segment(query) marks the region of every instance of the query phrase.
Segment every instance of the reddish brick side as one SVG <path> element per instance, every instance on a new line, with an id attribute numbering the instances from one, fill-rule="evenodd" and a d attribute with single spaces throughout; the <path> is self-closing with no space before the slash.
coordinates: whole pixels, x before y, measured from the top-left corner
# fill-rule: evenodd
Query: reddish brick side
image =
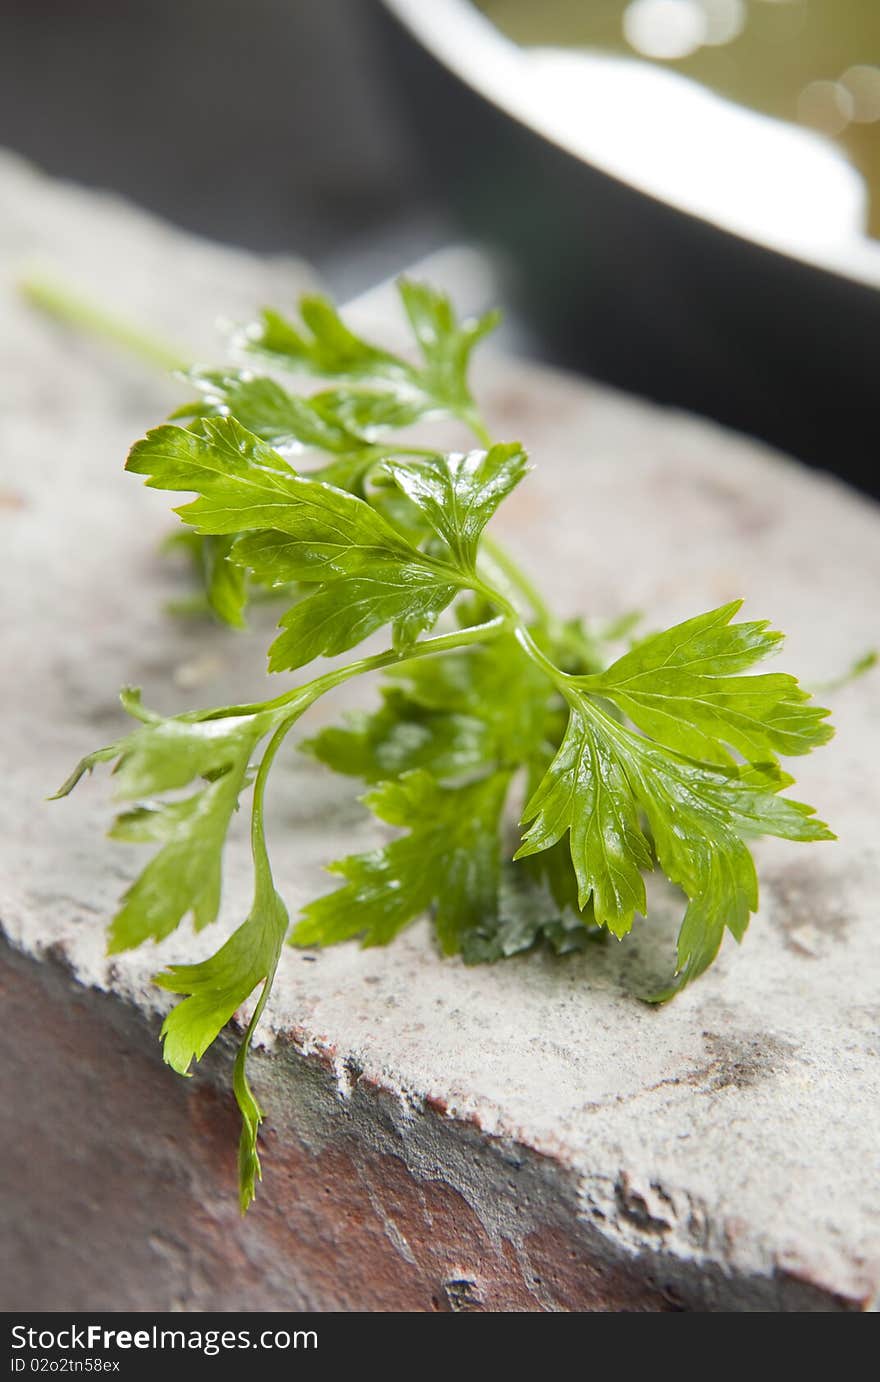
<path id="1" fill-rule="evenodd" d="M 672 1308 L 662 1295 L 623 1267 L 603 1271 L 590 1261 L 576 1231 L 530 1229 L 519 1242 L 490 1234 L 463 1195 L 442 1179 L 414 1176 L 403 1157 L 371 1148 L 348 1129 L 319 1149 L 295 1137 L 295 1109 L 282 1134 L 268 1125 L 264 1157 L 266 1178 L 254 1209 L 242 1222 L 235 1201 L 236 1110 L 209 1077 L 182 1081 L 161 1064 L 155 1037 L 137 1013 L 110 997 L 81 989 L 55 962 L 36 965 L 4 948 L 0 981 L 4 1013 L 1 1099 L 28 1157 L 16 1164 L 1 1218 L 7 1260 L 2 1273 L 3 1308 L 56 1310 L 121 1309 L 396 1311 L 662 1310 Z M 312 1094 L 328 1080 L 312 1071 Z M 375 1090 L 376 1116 L 383 1096 Z"/>
<path id="2" fill-rule="evenodd" d="M 77 984 L 56 957 L 37 963 L 0 944 L 0 987 L 4 1016 L 0 1057 L 0 1101 L 25 1157 L 13 1159 L 0 1211 L 0 1298 L 4 1310 L 278 1311 L 457 1312 L 650 1312 L 688 1309 L 859 1310 L 865 1303 L 833 1295 L 789 1270 L 761 1281 L 726 1283 L 714 1270 L 696 1269 L 688 1285 L 656 1254 L 635 1258 L 614 1248 L 574 1212 L 564 1169 L 519 1147 L 506 1147 L 430 1105 L 405 1117 L 389 1091 L 360 1079 L 348 1104 L 340 1100 L 331 1062 L 291 1050 L 255 1058 L 255 1081 L 269 1109 L 263 1140 L 265 1178 L 255 1206 L 243 1221 L 237 1209 L 235 1156 L 239 1119 L 228 1089 L 229 1050 L 220 1053 L 190 1081 L 178 1078 L 162 1064 L 155 1032 L 135 1007 Z M 427 1170 L 411 1147 L 413 1125 L 435 1160 Z M 463 1190 L 462 1168 L 479 1170 L 480 1195 Z"/>

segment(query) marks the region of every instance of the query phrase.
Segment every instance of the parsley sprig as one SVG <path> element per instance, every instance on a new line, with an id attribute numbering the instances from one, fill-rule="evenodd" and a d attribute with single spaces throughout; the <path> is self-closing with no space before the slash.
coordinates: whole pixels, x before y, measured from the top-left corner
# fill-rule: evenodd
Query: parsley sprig
<path id="1" fill-rule="evenodd" d="M 111 952 L 165 938 L 190 914 L 199 930 L 219 915 L 226 834 L 242 796 L 250 791 L 254 897 L 248 916 L 209 960 L 165 968 L 155 982 L 182 998 L 162 1025 L 165 1060 L 186 1074 L 256 989 L 260 995 L 236 1057 L 233 1088 L 241 1111 L 240 1197 L 247 1209 L 260 1174 L 257 1141 L 261 1112 L 246 1078 L 245 1059 L 288 939 L 293 945 L 386 944 L 415 917 L 431 913 L 441 951 L 477 963 L 545 943 L 561 954 L 609 933 L 622 938 L 647 908 L 644 874 L 657 866 L 688 898 L 677 946 L 676 979 L 653 999 L 666 999 L 713 961 L 727 928 L 740 941 L 759 898 L 750 841 L 766 834 L 803 842 L 834 838 L 811 808 L 780 794 L 792 781 L 779 759 L 807 752 L 831 738 L 827 716 L 789 674 L 753 672 L 782 642 L 765 622 L 735 622 L 736 601 L 633 643 L 614 661 L 608 649 L 632 632 L 628 625 L 597 632 L 582 621 L 554 616 L 530 579 L 484 531 L 502 502 L 528 475 L 527 455 L 518 443 L 492 442 L 467 382 L 471 352 L 496 319 L 461 322 L 444 294 L 404 279 L 398 287 L 419 355 L 415 363 L 358 337 L 324 298 L 306 298 L 296 324 L 271 311 L 235 337 L 244 366 L 184 374 L 198 397 L 133 446 L 126 466 L 153 487 L 195 496 L 176 509 L 204 577 L 206 600 L 220 620 L 241 627 L 252 597 L 284 599 L 279 632 L 269 650 L 269 669 L 287 673 L 348 651 L 386 627 L 389 645 L 262 702 L 159 717 L 127 689 L 122 706 L 137 723 L 133 731 L 83 760 L 57 795 L 66 795 L 97 763 L 113 763 L 120 810 L 112 837 L 158 847 L 125 896 L 108 932 Z M 386 673 L 378 708 L 321 731 L 301 746 L 330 768 L 368 784 L 364 805 L 395 832 L 384 847 L 330 864 L 342 884 L 308 904 L 292 923 L 274 883 L 263 829 L 267 784 L 284 739 L 316 700 L 347 680 L 380 670 Z M 408 444 L 404 429 L 432 416 L 456 419 L 470 428 L 477 448 L 452 455 Z M 278 381 L 280 369 L 319 377 L 318 392 L 293 394 Z M 518 801 L 523 833 L 511 839 Z M 254 372 L 255 358 L 277 373 Z"/>

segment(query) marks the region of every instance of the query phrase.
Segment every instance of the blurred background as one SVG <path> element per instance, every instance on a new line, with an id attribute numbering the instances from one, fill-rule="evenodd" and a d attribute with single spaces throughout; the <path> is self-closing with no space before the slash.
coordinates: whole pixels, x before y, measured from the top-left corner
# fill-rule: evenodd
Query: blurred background
<path id="1" fill-rule="evenodd" d="M 227 243 L 306 256 L 342 301 L 453 240 L 468 239 L 496 257 L 518 338 L 534 352 L 635 392 L 714 417 L 875 492 L 879 406 L 874 363 L 880 325 L 880 5 L 870 0 L 484 0 L 153 0 L 0 0 L 0 141 L 56 175 L 115 190 L 179 225 Z"/>
<path id="2" fill-rule="evenodd" d="M 291 251 L 310 259 L 343 298 L 449 239 L 443 197 L 433 190 L 381 65 L 382 54 L 371 0 L 65 0 L 0 0 L 4 31 L 0 51 L 0 141 L 56 175 L 119 191 L 171 221 L 212 238 L 261 251 Z"/>

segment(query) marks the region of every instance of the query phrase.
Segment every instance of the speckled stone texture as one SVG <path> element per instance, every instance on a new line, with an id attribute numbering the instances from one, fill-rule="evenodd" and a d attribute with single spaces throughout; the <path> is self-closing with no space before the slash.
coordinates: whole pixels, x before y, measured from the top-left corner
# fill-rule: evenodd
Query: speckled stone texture
<path id="1" fill-rule="evenodd" d="M 808 847 L 769 842 L 757 847 L 763 905 L 741 950 L 728 941 L 715 968 L 671 1005 L 653 1011 L 633 996 L 646 979 L 668 971 L 681 900 L 655 884 L 652 917 L 627 940 L 559 961 L 539 953 L 481 969 L 439 958 L 423 922 L 387 950 L 285 953 L 252 1072 L 266 1111 L 263 1185 L 256 1208 L 240 1222 L 233 1183 L 237 1118 L 228 1088 L 231 1044 L 223 1043 L 189 1082 L 163 1068 L 155 1036 L 166 1001 L 148 982 L 161 963 L 205 955 L 243 916 L 250 884 L 243 820 L 233 832 L 221 923 L 197 938 L 186 925 L 160 948 L 106 960 L 101 931 L 146 853 L 102 840 L 111 812 L 107 779 L 98 774 L 65 803 L 43 801 L 82 753 L 116 736 L 124 723 L 114 695 L 123 682 L 142 685 L 146 701 L 166 711 L 260 695 L 268 621 L 244 636 L 172 620 L 161 605 L 185 589 L 183 574 L 156 551 L 169 522 L 167 501 L 120 471 L 127 444 L 180 399 L 175 385 L 32 314 L 14 299 L 13 274 L 35 248 L 101 297 L 212 359 L 210 320 L 293 299 L 304 271 L 203 245 L 101 197 L 47 183 L 11 160 L 0 164 L 2 336 L 0 523 L 4 561 L 2 712 L 5 769 L 0 814 L 3 1014 L 0 1105 L 7 1123 L 0 1294 L 7 1309 L 500 1311 L 857 1310 L 871 1308 L 880 1270 L 878 1171 L 878 679 L 871 675 L 831 695 L 839 735 L 831 747 L 798 764 L 799 790 L 839 832 L 839 843 Z M 486 355 L 479 384 L 496 435 L 525 441 L 538 468 L 498 518 L 498 534 L 529 564 L 560 611 L 613 616 L 635 605 L 655 627 L 743 594 L 748 616 L 768 617 L 790 633 L 784 664 L 810 681 L 830 679 L 876 640 L 880 529 L 876 508 L 838 484 L 709 425 L 546 370 Z M 271 842 L 278 883 L 292 909 L 327 886 L 321 864 L 382 837 L 344 783 L 291 750 L 271 788 Z M 305 729 L 372 694 L 366 685 L 317 708 Z M 366 309 L 394 339 L 386 297 Z"/>

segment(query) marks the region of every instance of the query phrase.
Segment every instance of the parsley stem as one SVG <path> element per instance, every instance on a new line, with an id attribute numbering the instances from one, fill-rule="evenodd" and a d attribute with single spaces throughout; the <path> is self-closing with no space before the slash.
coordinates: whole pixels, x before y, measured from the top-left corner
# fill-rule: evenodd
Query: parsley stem
<path id="1" fill-rule="evenodd" d="M 19 290 L 28 302 L 53 318 L 71 327 L 122 347 L 149 364 L 171 371 L 186 369 L 188 365 L 182 354 L 173 347 L 101 307 L 54 278 L 35 273 L 23 277 L 18 284 Z"/>
<path id="2" fill-rule="evenodd" d="M 567 684 L 571 679 L 544 654 L 526 627 L 520 623 L 514 631 L 514 635 L 520 646 L 526 654 L 548 677 L 560 692 L 568 698 Z"/>
<path id="3" fill-rule="evenodd" d="M 307 693 L 309 706 L 322 695 L 356 676 L 431 655 L 464 647 L 494 638 L 509 627 L 509 619 L 500 615 L 490 621 L 446 634 L 423 640 L 400 652 L 391 650 L 361 659 L 316 679 L 291 695 Z"/>
<path id="4" fill-rule="evenodd" d="M 480 445 L 487 449 L 491 448 L 493 442 L 488 428 L 474 405 L 459 414 L 460 418 L 469 428 Z"/>
<path id="5" fill-rule="evenodd" d="M 568 699 L 570 695 L 571 677 L 555 664 L 539 647 L 517 610 L 503 593 L 477 579 L 473 587 L 506 615 L 506 626 L 511 629 L 518 644 L 527 657 L 546 674 L 555 687 Z"/>
<path id="6" fill-rule="evenodd" d="M 233 1086 L 243 1121 L 239 1147 L 239 1191 L 242 1214 L 246 1211 L 253 1197 L 255 1179 L 262 1179 L 260 1161 L 257 1149 L 257 1131 L 264 1115 L 247 1081 L 246 1062 L 252 1039 L 272 990 L 283 944 L 282 934 L 275 948 L 274 957 L 263 982 L 256 1004 L 236 1055 L 233 1071 Z M 264 808 L 266 784 L 275 758 L 285 737 L 302 712 L 299 708 L 295 713 L 288 715 L 275 730 L 264 753 L 257 772 L 252 803 L 251 830 L 251 843 L 256 882 L 254 895 L 259 897 L 261 877 L 274 889 L 265 837 Z"/>
<path id="7" fill-rule="evenodd" d="M 264 829 L 264 807 L 266 783 L 274 760 L 285 737 L 303 711 L 298 710 L 284 719 L 275 730 L 263 754 L 255 780 L 252 804 L 251 833 L 251 844 L 255 865 L 269 866 Z"/>
<path id="8" fill-rule="evenodd" d="M 536 616 L 543 625 L 551 625 L 556 621 L 553 613 L 534 584 L 504 548 L 487 534 L 483 533 L 481 545 L 494 564 L 514 587 L 524 596 Z"/>
<path id="9" fill-rule="evenodd" d="M 491 640 L 509 629 L 519 619 L 516 611 L 504 601 L 505 613 L 483 623 L 420 641 L 401 651 L 390 650 L 357 660 L 291 690 L 272 700 L 225 707 L 191 717 L 200 721 L 252 715 L 286 709 L 294 710 L 290 724 L 324 694 L 354 677 L 417 659 Z M 500 599 L 487 589 L 486 593 L 498 604 Z"/>
<path id="10" fill-rule="evenodd" d="M 356 661 L 311 682 L 278 699 L 274 705 L 288 710 L 274 730 L 264 752 L 255 778 L 251 820 L 251 848 L 258 888 L 261 875 L 271 880 L 271 870 L 266 843 L 264 813 L 266 786 L 276 756 L 287 734 L 308 707 L 326 691 L 357 675 L 494 637 L 508 627 L 508 619 L 499 616 L 492 621 L 428 639 L 401 653 L 392 650 Z M 242 1212 L 246 1211 L 253 1197 L 254 1179 L 261 1179 L 260 1161 L 256 1148 L 257 1131 L 263 1115 L 247 1080 L 245 1066 L 252 1039 L 271 992 L 280 956 L 280 945 L 262 986 L 254 1009 L 235 1059 L 233 1081 L 243 1120 L 239 1152 L 240 1198 Z M 260 709 L 270 708 L 265 703 Z"/>

